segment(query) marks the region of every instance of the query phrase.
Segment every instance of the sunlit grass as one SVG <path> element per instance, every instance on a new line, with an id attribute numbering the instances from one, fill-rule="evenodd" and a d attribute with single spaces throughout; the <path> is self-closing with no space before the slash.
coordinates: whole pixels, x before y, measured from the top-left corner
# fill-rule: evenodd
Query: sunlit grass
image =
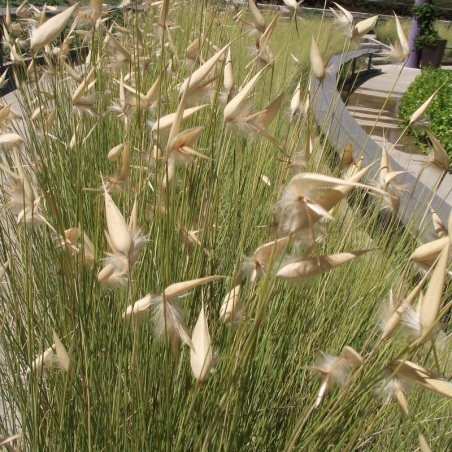
<path id="1" fill-rule="evenodd" d="M 85 110 L 73 105 L 72 95 L 79 85 L 55 57 L 56 74 L 41 80 L 42 70 L 33 67 L 17 94 L 23 114 L 23 125 L 10 124 L 26 140 L 18 154 L 25 173 L 40 200 L 41 214 L 49 225 L 18 222 L 18 214 L 7 205 L 12 176 L 2 170 L 3 198 L 0 243 L 1 262 L 10 261 L 3 290 L 1 399 L 6 413 L 1 425 L 3 437 L 22 431 L 24 450 L 269 450 L 287 450 L 292 442 L 297 450 L 411 450 L 418 446 L 418 426 L 436 450 L 447 450 L 450 401 L 422 389 L 407 395 L 411 417 L 402 419 L 393 397 L 387 404 L 377 394 L 387 366 L 396 358 L 409 359 L 435 371 L 430 342 L 410 349 L 411 339 L 399 331 L 387 341 L 380 342 L 382 309 L 403 275 L 406 262 L 417 244 L 410 230 L 403 227 L 396 218 L 379 212 L 379 205 L 365 189 L 357 188 L 331 211 L 334 219 L 315 231 L 323 239 L 308 254 L 312 257 L 361 250 L 373 250 L 330 272 L 308 280 L 289 283 L 274 276 L 283 263 L 269 256 L 270 268 L 254 282 L 244 277 L 240 292 L 241 313 L 234 325 L 225 325 L 220 317 L 221 304 L 242 273 L 242 261 L 284 229 L 275 216 L 275 206 L 293 175 L 309 171 L 340 177 L 342 168 L 333 151 L 321 137 L 311 115 L 299 115 L 290 123 L 290 100 L 299 81 L 304 101 L 310 75 L 309 53 L 313 34 L 324 60 L 349 49 L 348 39 L 328 22 L 302 16 L 299 37 L 292 21 L 281 17 L 268 43 L 275 62 L 264 70 L 252 96 L 253 112 L 263 111 L 279 94 L 285 93 L 280 111 L 267 130 L 287 155 L 262 136 L 223 127 L 222 75 L 204 100 L 188 100 L 186 108 L 205 102 L 208 106 L 182 122 L 181 131 L 202 125 L 205 129 L 192 148 L 209 159 L 194 157 L 194 163 L 177 166 L 172 181 L 165 190 L 167 139 L 162 133 L 151 138 L 151 122 L 178 109 L 179 86 L 192 72 L 185 62 L 185 49 L 199 36 L 206 38 L 201 53 L 204 62 L 230 41 L 236 88 L 244 85 L 260 69 L 255 61 L 255 38 L 245 33 L 248 28 L 232 19 L 236 11 L 218 9 L 202 1 L 170 9 L 169 19 L 179 26 L 161 38 L 156 31 L 160 7 L 138 13 L 126 12 L 120 25 L 132 33 L 118 38 L 132 58 L 118 70 L 112 62 L 118 50 L 104 45 L 105 34 L 101 27 L 85 42 L 91 48 L 91 61 L 77 68 L 82 79 L 94 67 L 92 88 L 86 93 Z M 200 383 L 193 376 L 189 348 L 168 335 L 169 324 L 161 325 L 159 335 L 151 315 L 139 325 L 122 317 L 128 306 L 150 294 L 159 294 L 173 284 L 215 275 L 228 277 L 194 288 L 178 300 L 190 337 L 204 305 L 216 371 Z M 346 345 L 361 353 L 366 364 L 354 370 L 345 386 L 332 385 L 316 410 L 312 410 L 322 381 L 308 367 L 317 365 L 324 352 L 339 357 Z M 136 260 L 129 258 L 118 289 L 99 277 L 107 253 L 131 255 L 127 236 L 137 203 L 136 229 L 147 239 Z M 53 345 L 54 330 L 71 359 L 66 373 L 56 358 L 43 374 L 31 367 L 36 357 Z M 140 96 L 126 91 L 127 108 L 121 104 L 120 81 L 145 94 L 162 74 L 156 110 L 132 109 Z M 118 183 L 122 157 L 112 163 L 106 158 L 111 149 L 127 140 L 130 147 L 130 174 Z M 436 345 L 442 375 L 450 375 L 450 343 Z M 313 243 L 309 233 L 305 242 L 291 241 L 281 256 L 300 255 Z M 115 206 L 116 227 L 106 220 L 105 189 L 109 189 Z M 81 241 L 58 246 L 66 229 L 79 227 Z M 304 167 L 302 162 L 308 126 L 313 140 L 312 155 Z M 404 277 L 404 290 L 412 289 L 420 277 L 411 269 Z M 16 173 L 18 166 L 11 153 L 5 153 L 5 165 Z M 153 164 L 148 159 L 157 145 L 163 157 Z M 147 71 L 138 66 L 138 56 L 151 58 Z M 92 263 L 83 233 L 95 244 Z M 53 109 L 58 113 L 51 128 L 46 122 Z M 109 108 L 114 104 L 122 108 L 117 117 Z M 120 235 L 107 242 L 105 231 Z M 46 108 L 32 120 L 33 113 L 41 105 Z M 267 26 L 275 16 L 264 15 Z"/>

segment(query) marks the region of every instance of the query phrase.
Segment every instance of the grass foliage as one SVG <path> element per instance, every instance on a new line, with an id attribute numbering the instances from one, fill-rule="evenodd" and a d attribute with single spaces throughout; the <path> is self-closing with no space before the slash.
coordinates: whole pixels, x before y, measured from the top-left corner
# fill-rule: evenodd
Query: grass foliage
<path id="1" fill-rule="evenodd" d="M 380 213 L 380 206 L 365 189 L 357 188 L 331 212 L 334 218 L 314 226 L 319 246 L 312 248 L 311 230 L 305 242 L 294 236 L 280 256 L 313 257 L 358 250 L 373 250 L 316 278 L 288 283 L 275 275 L 286 263 L 267 254 L 264 274 L 253 282 L 242 274 L 242 261 L 263 244 L 283 235 L 274 209 L 294 175 L 313 171 L 340 178 L 342 166 L 326 142 L 318 134 L 311 115 L 296 112 L 290 123 L 290 101 L 299 82 L 303 101 L 306 97 L 310 72 L 308 43 L 314 34 L 324 60 L 349 48 L 348 39 L 329 21 L 299 21 L 299 38 L 292 20 L 280 18 L 269 42 L 275 67 L 267 67 L 256 84 L 252 101 L 256 112 L 264 110 L 282 92 L 282 106 L 268 130 L 287 157 L 268 139 L 223 125 L 223 62 L 213 70 L 221 77 L 203 102 L 209 105 L 182 123 L 182 130 L 202 125 L 204 129 L 193 149 L 209 158 L 195 157 L 190 164 L 177 166 L 173 180 L 163 187 L 168 174 L 167 137 L 151 133 L 151 122 L 178 109 L 179 85 L 192 73 L 185 61 L 186 48 L 201 36 L 200 59 L 206 61 L 220 48 L 230 42 L 236 89 L 256 74 L 255 41 L 241 21 L 234 22 L 235 9 L 222 10 L 207 2 L 193 2 L 169 9 L 168 19 L 179 27 L 159 35 L 155 25 L 162 18 L 159 5 L 138 13 L 127 11 L 112 32 L 132 57 L 120 66 L 118 48 L 101 25 L 85 37 L 90 59 L 77 69 L 80 79 L 71 78 L 62 55 L 49 56 L 47 68 L 32 67 L 17 93 L 24 120 L 6 120 L 4 133 L 18 133 L 25 143 L 5 148 L 1 177 L 3 205 L 0 233 L 0 257 L 7 264 L 2 288 L 0 401 L 4 404 L 0 426 L 2 437 L 22 432 L 21 450 L 260 451 L 292 450 L 365 451 L 415 451 L 420 428 L 434 450 L 450 450 L 450 399 L 414 385 L 410 392 L 403 386 L 410 409 L 409 417 L 400 415 L 393 393 L 394 369 L 388 367 L 396 359 L 408 359 L 446 376 L 451 374 L 450 343 L 443 332 L 440 341 L 415 344 L 402 328 L 387 340 L 381 340 L 381 316 L 390 294 L 402 282 L 402 294 L 413 288 L 420 278 L 414 267 L 404 268 L 417 243 L 411 231 L 402 227 L 395 216 Z M 175 343 L 165 331 L 171 326 L 150 313 L 140 325 L 122 318 L 126 308 L 147 295 L 160 293 L 171 284 L 219 274 L 228 278 L 194 288 L 179 300 L 190 337 L 201 310 L 205 310 L 216 372 L 201 382 L 192 377 L 189 346 Z M 110 288 L 99 275 L 112 248 L 104 232 L 108 230 L 114 245 L 121 246 L 125 225 L 118 217 L 106 224 L 105 187 L 127 224 L 131 215 L 145 240 L 135 264 L 128 258 L 120 288 Z M 242 275 L 239 305 L 244 308 L 233 325 L 225 325 L 219 313 L 225 297 Z M 348 345 L 363 356 L 365 362 L 345 369 L 352 375 L 333 376 L 332 364 Z M 158 77 L 162 77 L 155 108 L 135 107 Z M 129 142 L 130 166 L 122 150 L 118 160 L 111 162 L 107 157 L 111 148 Z M 341 385 L 331 384 L 315 410 L 318 393 L 329 372 Z M 447 333 L 450 290 L 447 284 L 441 316 Z M 81 102 L 73 102 L 73 94 L 93 69 Z M 65 353 L 55 338 L 56 332 L 70 359 L 68 373 L 62 369 Z M 302 160 L 309 131 L 313 143 L 310 158 Z M 55 343 L 42 366 L 32 363 Z M 121 81 L 137 90 L 121 94 Z M 68 228 L 79 228 L 79 241 L 69 234 Z M 252 15 L 246 10 L 242 18 L 252 23 Z M 27 190 L 27 180 L 34 189 L 34 198 Z M 151 159 L 157 147 L 162 158 Z M 131 170 L 125 179 L 120 167 Z M 267 26 L 275 16 L 264 16 Z M 156 328 L 164 333 L 160 342 Z M 311 368 L 323 367 L 323 374 Z"/>

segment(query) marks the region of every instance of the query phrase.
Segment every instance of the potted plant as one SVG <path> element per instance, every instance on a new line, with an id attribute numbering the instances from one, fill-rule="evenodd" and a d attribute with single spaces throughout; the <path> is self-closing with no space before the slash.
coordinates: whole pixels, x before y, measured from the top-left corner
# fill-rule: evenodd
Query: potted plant
<path id="1" fill-rule="evenodd" d="M 419 33 L 415 40 L 415 45 L 417 49 L 422 50 L 421 62 L 421 66 L 432 66 L 436 68 L 440 67 L 441 62 L 443 58 L 447 42 L 447 40 L 441 39 L 435 26 L 437 10 L 436 6 L 432 4 L 427 3 L 414 5 L 411 11 L 418 23 Z"/>

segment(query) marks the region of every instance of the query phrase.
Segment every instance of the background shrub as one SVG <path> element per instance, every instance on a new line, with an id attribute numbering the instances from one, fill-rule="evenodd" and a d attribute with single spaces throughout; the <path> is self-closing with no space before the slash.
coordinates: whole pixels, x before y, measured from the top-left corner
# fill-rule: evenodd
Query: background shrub
<path id="1" fill-rule="evenodd" d="M 442 144 L 450 156 L 452 156 L 452 105 L 450 101 L 452 94 L 452 75 L 451 71 L 439 69 L 425 68 L 410 86 L 403 96 L 400 105 L 399 113 L 403 120 L 402 126 L 406 127 L 413 112 L 422 105 L 425 100 L 432 95 L 434 91 L 444 84 L 444 85 L 438 93 L 425 114 L 429 122 L 429 128 Z M 425 129 L 416 127 L 411 127 L 409 132 L 414 138 L 416 143 L 426 150 L 429 142 Z"/>

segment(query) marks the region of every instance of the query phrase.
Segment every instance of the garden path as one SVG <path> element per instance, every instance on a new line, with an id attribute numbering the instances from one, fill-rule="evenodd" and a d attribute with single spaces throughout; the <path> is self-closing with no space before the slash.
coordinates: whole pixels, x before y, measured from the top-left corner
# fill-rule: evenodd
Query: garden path
<path id="1" fill-rule="evenodd" d="M 345 106 L 337 90 L 336 79 L 332 74 L 320 83 L 313 75 L 311 79 L 313 98 L 313 112 L 324 135 L 337 152 L 341 153 L 348 143 L 352 143 L 356 160 L 361 155 L 365 165 L 373 164 L 370 179 L 376 178 L 378 171 L 378 164 L 382 151 L 382 135 L 377 134 L 378 130 L 384 130 L 387 136 L 387 140 L 396 141 L 387 130 L 397 132 L 390 107 L 384 109 L 382 115 L 378 117 L 379 108 L 374 105 L 364 105 L 349 109 Z M 386 146 L 390 153 L 394 171 L 403 171 L 396 181 L 411 188 L 401 194 L 399 217 L 406 226 L 419 225 L 430 202 L 445 225 L 452 210 L 452 175 L 447 173 L 432 201 L 431 195 L 441 177 L 441 171 L 431 166 L 425 166 L 426 156 L 407 152 L 405 146 L 394 147 L 387 141 Z M 361 89 L 371 91 L 375 98 L 388 99 L 395 103 L 413 80 L 415 75 L 411 69 L 391 66 L 380 66 L 381 72 L 369 80 L 368 86 L 361 85 Z M 334 56 L 329 65 L 338 71 L 343 64 L 354 59 L 378 52 L 379 49 L 363 48 L 364 49 L 349 52 L 346 56 Z M 425 241 L 431 240 L 430 233 L 434 231 L 430 224 L 425 233 Z M 361 125 L 368 126 L 372 123 L 378 126 L 368 132 Z"/>
<path id="2" fill-rule="evenodd" d="M 400 99 L 409 86 L 420 73 L 419 69 L 404 68 L 394 65 L 379 66 L 380 72 L 373 72 L 362 77 L 358 80 L 357 85 L 347 103 L 347 107 L 356 121 L 371 137 L 377 143 L 385 142 L 390 146 L 398 140 L 401 132 L 399 128 L 401 121 L 397 116 Z M 406 137 L 402 143 L 395 145 L 397 150 L 420 155 L 419 149 L 412 142 L 411 137 Z"/>

